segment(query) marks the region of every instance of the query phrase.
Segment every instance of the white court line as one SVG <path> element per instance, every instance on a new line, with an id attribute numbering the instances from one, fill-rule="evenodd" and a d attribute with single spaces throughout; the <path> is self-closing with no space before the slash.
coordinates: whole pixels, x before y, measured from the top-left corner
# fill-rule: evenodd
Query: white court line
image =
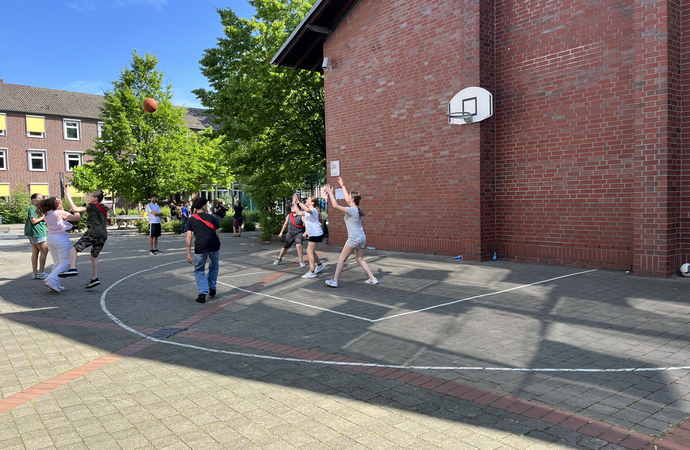
<path id="1" fill-rule="evenodd" d="M 172 264 L 187 262 L 183 260 L 163 264 L 133 273 L 115 282 L 104 291 L 100 299 L 101 308 L 111 320 L 127 331 L 154 342 L 209 352 L 267 360 L 337 366 L 358 366 L 367 367 L 390 368 L 405 370 L 425 370 L 490 371 L 537 372 L 585 372 L 589 373 L 612 372 L 652 372 L 679 370 L 690 370 L 690 366 L 668 367 L 634 368 L 604 369 L 558 368 L 529 368 L 507 367 L 484 367 L 462 366 L 412 366 L 369 363 L 343 362 L 299 359 L 230 351 L 204 347 L 172 341 L 158 339 L 135 330 L 124 323 L 107 309 L 105 301 L 107 293 L 119 283 L 139 274 Z"/>

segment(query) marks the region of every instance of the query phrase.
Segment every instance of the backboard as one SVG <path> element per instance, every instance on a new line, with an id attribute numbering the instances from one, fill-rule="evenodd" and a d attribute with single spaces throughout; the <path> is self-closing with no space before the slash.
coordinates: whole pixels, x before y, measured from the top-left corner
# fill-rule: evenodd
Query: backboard
<path id="1" fill-rule="evenodd" d="M 450 101 L 448 107 L 448 119 L 450 124 L 457 124 L 462 125 L 468 123 L 478 122 L 490 117 L 493 115 L 493 98 L 490 92 L 480 87 L 468 87 L 457 93 Z"/>

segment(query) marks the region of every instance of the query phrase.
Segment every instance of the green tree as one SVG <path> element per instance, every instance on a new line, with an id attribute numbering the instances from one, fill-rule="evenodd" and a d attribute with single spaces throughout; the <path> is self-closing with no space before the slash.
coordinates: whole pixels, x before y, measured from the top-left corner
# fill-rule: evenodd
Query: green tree
<path id="1" fill-rule="evenodd" d="M 112 90 L 104 93 L 105 99 L 100 113 L 104 123 L 101 139 L 96 140 L 94 148 L 85 153 L 93 158 L 89 163 L 74 169 L 72 183 L 78 189 L 85 192 L 98 189 L 114 192 L 134 201 L 142 201 L 154 194 L 164 197 L 197 185 L 198 172 L 195 168 L 196 140 L 188 137 L 189 131 L 183 119 L 185 109 L 172 106 L 172 86 L 163 86 L 163 73 L 157 69 L 158 59 L 148 53 L 141 55 L 135 50 L 132 56 L 131 66 L 122 70 L 119 78 L 112 82 Z M 146 113 L 141 105 L 146 98 L 155 98 L 159 106 L 155 113 Z"/>
<path id="2" fill-rule="evenodd" d="M 304 176 L 324 168 L 326 155 L 324 93 L 322 74 L 274 66 L 270 61 L 312 6 L 314 0 L 249 0 L 250 4 L 256 9 L 256 14 L 250 19 L 239 18 L 231 9 L 218 9 L 224 33 L 216 47 L 206 50 L 200 62 L 203 74 L 208 78 L 211 89 L 198 89 L 193 91 L 221 126 L 231 171 L 259 204 L 270 205 L 273 200 L 291 196 L 295 188 L 304 186 Z"/>

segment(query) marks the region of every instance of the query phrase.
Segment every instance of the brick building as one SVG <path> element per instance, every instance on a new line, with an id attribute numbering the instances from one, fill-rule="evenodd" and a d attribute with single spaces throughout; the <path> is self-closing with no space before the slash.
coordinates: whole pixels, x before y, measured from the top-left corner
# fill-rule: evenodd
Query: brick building
<path id="1" fill-rule="evenodd" d="M 5 198 L 18 189 L 54 196 L 60 196 L 60 174 L 68 178 L 72 168 L 85 162 L 88 157 L 84 152 L 93 147 L 94 141 L 100 134 L 100 106 L 104 100 L 104 96 L 4 83 L 0 79 L 0 198 Z M 184 119 L 191 130 L 200 131 L 211 126 L 211 118 L 198 109 L 186 108 Z"/>
<path id="2" fill-rule="evenodd" d="M 458 255 L 474 260 L 488 260 L 496 250 L 500 258 L 543 263 L 633 270 L 636 275 L 666 277 L 676 273 L 681 263 L 690 261 L 690 128 L 686 126 L 690 113 L 690 1 L 686 0 L 525 0 L 480 1 L 458 0 L 319 0 L 274 58 L 274 64 L 324 72 L 328 161 L 339 161 L 341 173 L 350 186 L 364 192 L 365 227 L 369 245 L 379 248 Z M 445 113 L 452 95 L 469 86 L 481 86 L 493 94 L 495 116 L 479 123 L 449 126 Z M 331 220 L 330 233 L 334 243 L 343 243 L 347 233 L 340 220 Z M 324 56 L 329 67 L 321 69 Z"/>

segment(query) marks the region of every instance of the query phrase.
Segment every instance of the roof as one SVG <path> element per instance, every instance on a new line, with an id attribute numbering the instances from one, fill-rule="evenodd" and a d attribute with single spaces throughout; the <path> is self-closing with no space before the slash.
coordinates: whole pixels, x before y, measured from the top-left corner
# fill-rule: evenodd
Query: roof
<path id="1" fill-rule="evenodd" d="M 322 71 L 323 51 L 323 43 L 360 0 L 318 0 L 302 21 L 272 59 L 271 63 L 276 65 L 303 69 L 311 71 Z"/>
<path id="2" fill-rule="evenodd" d="M 32 114 L 47 115 L 54 115 L 75 118 L 100 119 L 100 108 L 104 101 L 105 96 L 29 86 L 11 84 L 0 81 L 0 111 L 7 111 Z M 211 126 L 213 117 L 204 113 L 204 109 L 185 107 L 187 113 L 182 117 L 187 123 L 188 128 L 195 130 L 202 130 Z"/>

